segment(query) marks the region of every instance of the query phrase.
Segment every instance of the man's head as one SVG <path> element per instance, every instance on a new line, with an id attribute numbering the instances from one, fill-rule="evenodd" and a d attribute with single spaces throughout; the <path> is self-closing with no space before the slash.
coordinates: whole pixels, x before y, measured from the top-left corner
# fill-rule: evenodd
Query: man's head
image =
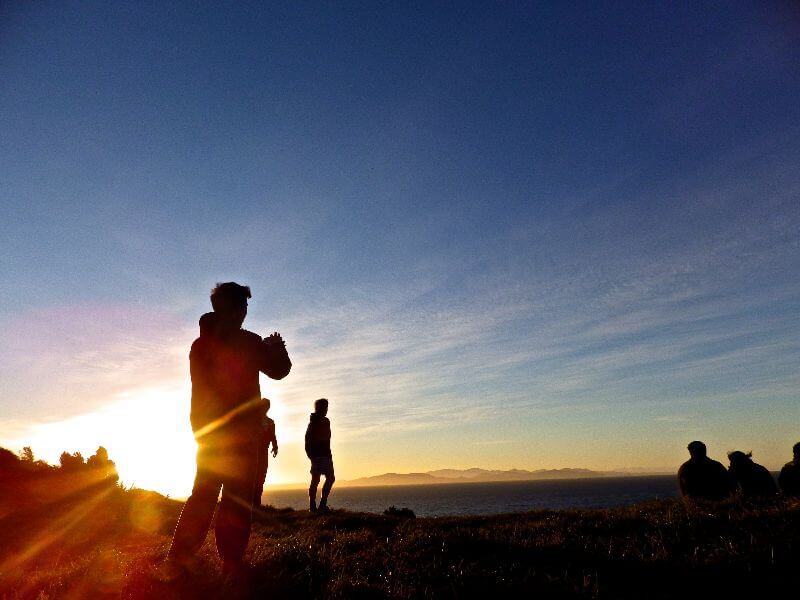
<path id="1" fill-rule="evenodd" d="M 707 454 L 707 450 L 705 444 L 700 441 L 693 441 L 688 444 L 687 448 L 690 454 L 693 459 L 700 459 L 705 458 Z"/>
<path id="2" fill-rule="evenodd" d="M 327 399 L 322 398 L 314 401 L 314 409 L 315 413 L 324 416 L 327 414 L 329 404 Z"/>
<path id="3" fill-rule="evenodd" d="M 795 461 L 800 462 L 800 441 L 793 446 L 793 456 Z"/>
<path id="4" fill-rule="evenodd" d="M 227 282 L 225 283 L 218 283 L 211 292 L 210 297 L 211 303 L 214 311 L 219 317 L 219 325 L 225 329 L 239 329 L 244 321 L 247 314 L 247 301 L 251 296 L 250 287 L 240 285 L 234 282 Z"/>
<path id="5" fill-rule="evenodd" d="M 733 451 L 728 453 L 728 457 L 730 462 L 730 464 L 733 468 L 747 466 L 753 462 L 751 458 L 752 454 L 751 452 L 746 453 L 742 451 Z"/>

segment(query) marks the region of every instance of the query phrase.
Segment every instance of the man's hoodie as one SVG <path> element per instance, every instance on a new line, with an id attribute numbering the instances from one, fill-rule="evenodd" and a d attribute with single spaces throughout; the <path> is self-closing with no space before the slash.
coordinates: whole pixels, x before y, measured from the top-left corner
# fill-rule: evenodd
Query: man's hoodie
<path id="1" fill-rule="evenodd" d="M 221 432 L 228 432 L 246 435 L 258 434 L 260 430 L 260 421 L 253 413 L 260 405 L 261 395 L 259 381 L 259 371 L 274 379 L 283 379 L 291 370 L 291 362 L 283 344 L 266 342 L 257 334 L 241 329 L 226 332 L 220 330 L 215 313 L 207 313 L 200 318 L 200 336 L 193 342 L 190 354 L 190 368 L 192 384 L 191 412 L 190 417 L 192 428 L 200 442 L 205 435 Z"/>
<path id="2" fill-rule="evenodd" d="M 311 459 L 332 456 L 330 447 L 331 433 L 330 422 L 328 418 L 316 413 L 311 413 L 309 422 L 305 436 L 305 449 L 307 456 Z"/>

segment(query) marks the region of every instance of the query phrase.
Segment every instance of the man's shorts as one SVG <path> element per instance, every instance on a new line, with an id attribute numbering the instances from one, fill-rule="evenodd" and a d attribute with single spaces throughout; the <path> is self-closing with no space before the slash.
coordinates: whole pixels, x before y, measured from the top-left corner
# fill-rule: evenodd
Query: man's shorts
<path id="1" fill-rule="evenodd" d="M 323 475 L 327 478 L 330 478 L 334 477 L 334 470 L 332 457 L 315 457 L 311 459 L 311 468 L 310 472 L 312 476 L 319 476 Z"/>

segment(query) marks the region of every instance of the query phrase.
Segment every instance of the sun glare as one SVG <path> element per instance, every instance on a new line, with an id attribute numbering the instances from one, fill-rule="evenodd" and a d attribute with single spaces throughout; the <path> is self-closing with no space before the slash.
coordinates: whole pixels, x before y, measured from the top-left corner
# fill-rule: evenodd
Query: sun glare
<path id="1" fill-rule="evenodd" d="M 189 401 L 190 396 L 188 386 L 171 386 L 130 392 L 120 395 L 117 400 L 96 411 L 58 422 L 37 425 L 26 443 L 32 447 L 36 455 L 56 464 L 62 451 L 81 451 L 86 458 L 100 445 L 105 446 L 111 459 L 115 461 L 122 484 L 153 490 L 175 497 L 185 497 L 190 493 L 195 470 L 196 444 L 188 423 Z"/>
<path id="2" fill-rule="evenodd" d="M 57 465 L 62 451 L 81 452 L 86 459 L 101 445 L 107 449 L 110 457 L 116 464 L 122 484 L 155 491 L 175 498 L 186 498 L 190 493 L 195 472 L 196 443 L 189 425 L 190 388 L 188 384 L 179 384 L 125 392 L 107 405 L 95 411 L 60 421 L 35 425 L 16 445 L 30 445 L 37 457 Z M 285 409 L 277 391 L 267 386 L 263 394 L 273 400 L 270 415 L 282 424 Z M 273 463 L 268 479 L 268 483 L 282 483 L 287 476 Z M 293 441 L 296 435 L 281 429 L 280 444 Z"/>

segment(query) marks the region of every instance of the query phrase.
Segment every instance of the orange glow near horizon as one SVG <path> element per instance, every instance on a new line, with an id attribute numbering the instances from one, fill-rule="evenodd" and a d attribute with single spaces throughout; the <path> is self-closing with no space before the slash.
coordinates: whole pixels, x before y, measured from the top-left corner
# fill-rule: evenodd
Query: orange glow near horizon
<path id="1" fill-rule="evenodd" d="M 31 446 L 37 457 L 56 464 L 62 451 L 80 451 L 86 459 L 101 445 L 107 448 L 110 458 L 115 462 L 123 484 L 156 491 L 171 496 L 184 497 L 190 492 L 194 475 L 196 445 L 188 424 L 189 392 L 182 386 L 142 390 L 121 395 L 117 400 L 93 412 L 60 421 L 34 426 L 30 436 L 24 443 Z"/>
<path id="2" fill-rule="evenodd" d="M 197 446 L 188 422 L 190 393 L 188 384 L 148 388 L 122 394 L 107 405 L 92 412 L 59 421 L 35 425 L 25 436 L 17 441 L 18 446 L 31 446 L 36 457 L 57 465 L 61 452 L 81 452 L 85 459 L 95 452 L 98 446 L 104 446 L 117 467 L 123 485 L 152 490 L 177 498 L 185 498 L 190 493 L 195 472 L 195 455 Z M 269 483 L 284 483 L 282 475 L 273 463 L 271 464 Z M 283 413 L 282 404 L 274 401 L 269 415 L 280 419 Z M 280 442 L 290 441 L 285 436 Z"/>

